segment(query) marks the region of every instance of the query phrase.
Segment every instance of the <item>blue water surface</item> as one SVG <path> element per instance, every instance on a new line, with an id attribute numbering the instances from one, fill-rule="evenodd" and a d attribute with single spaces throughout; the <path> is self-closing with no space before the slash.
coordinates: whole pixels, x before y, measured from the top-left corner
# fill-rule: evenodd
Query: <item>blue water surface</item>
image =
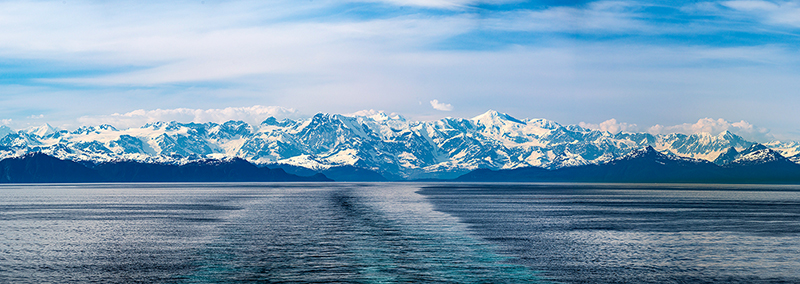
<path id="1" fill-rule="evenodd" d="M 271 283 L 534 283 L 542 281 L 531 268 L 509 262 L 510 257 L 497 254 L 495 246 L 471 235 L 457 218 L 434 210 L 424 197 L 416 193 L 417 185 L 387 183 L 373 184 L 315 184 L 136 184 L 3 186 L 0 192 L 0 282 L 29 283 L 97 282 L 108 283 L 239 283 L 248 282 Z"/>
<path id="2" fill-rule="evenodd" d="M 543 272 L 541 276 L 567 283 L 800 283 L 800 186 L 784 185 L 618 184 L 557 184 L 461 184 L 427 185 L 419 192 L 429 197 L 437 210 L 456 216 L 464 223 L 470 224 L 470 231 L 500 248 L 502 254 L 515 256 L 513 263 L 521 264 Z"/>
<path id="3" fill-rule="evenodd" d="M 718 283 L 800 283 L 800 186 L 578 184 L 341 183 L 224 183 L 216 184 L 120 184 L 0 185 L 0 283 L 249 283 Z"/>

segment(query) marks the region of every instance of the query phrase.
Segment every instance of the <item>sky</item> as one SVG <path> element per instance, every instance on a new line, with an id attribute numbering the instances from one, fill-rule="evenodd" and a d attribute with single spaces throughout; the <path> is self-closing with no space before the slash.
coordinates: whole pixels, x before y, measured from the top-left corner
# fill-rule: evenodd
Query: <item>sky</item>
<path id="1" fill-rule="evenodd" d="M 218 122 L 234 119 L 257 122 L 269 116 L 299 118 L 320 112 L 352 113 L 364 110 L 379 110 L 417 120 L 433 120 L 445 117 L 473 117 L 491 109 L 520 118 L 544 118 L 558 122 L 611 131 L 681 132 L 686 133 L 732 131 L 755 141 L 800 139 L 800 1 L 549 1 L 412 0 L 170 1 L 4 1 L 0 2 L 0 123 L 16 129 L 47 123 L 65 129 L 108 123 L 124 129 L 159 120 Z"/>

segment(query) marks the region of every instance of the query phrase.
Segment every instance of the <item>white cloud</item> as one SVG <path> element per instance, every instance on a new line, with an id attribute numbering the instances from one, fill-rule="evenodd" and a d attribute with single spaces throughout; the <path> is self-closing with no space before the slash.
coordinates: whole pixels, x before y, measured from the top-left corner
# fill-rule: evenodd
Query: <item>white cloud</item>
<path id="1" fill-rule="evenodd" d="M 779 1 L 775 2 L 767 1 L 726 1 L 721 3 L 723 6 L 746 13 L 748 13 L 759 18 L 768 24 L 795 27 L 800 27 L 800 5 L 795 1 Z"/>
<path id="2" fill-rule="evenodd" d="M 441 103 L 437 100 L 435 99 L 429 102 L 434 109 L 442 111 L 451 111 L 453 110 L 453 106 L 450 104 L 445 103 Z"/>
<path id="3" fill-rule="evenodd" d="M 724 1 L 720 3 L 724 6 L 735 9 L 739 10 L 750 11 L 769 11 L 776 10 L 780 8 L 780 6 L 774 3 L 765 1 L 752 1 L 749 0 L 745 1 Z"/>
<path id="4" fill-rule="evenodd" d="M 556 32 L 642 32 L 653 32 L 667 30 L 662 26 L 655 26 L 639 19 L 644 18 L 635 12 L 639 6 L 630 3 L 611 1 L 592 2 L 584 7 L 554 7 L 542 10 L 520 10 L 501 13 L 488 19 L 481 19 L 482 27 L 492 29 L 518 31 Z"/>
<path id="5" fill-rule="evenodd" d="M 451 9 L 462 9 L 475 4 L 484 3 L 499 4 L 511 2 L 518 2 L 519 0 L 455 0 L 356 0 L 353 2 L 380 2 L 400 6 L 412 6 L 432 8 Z"/>
<path id="6" fill-rule="evenodd" d="M 187 108 L 165 109 L 145 110 L 141 109 L 122 114 L 117 113 L 109 115 L 80 117 L 78 120 L 82 125 L 90 125 L 109 124 L 121 129 L 139 127 L 147 123 L 162 121 L 196 122 L 200 123 L 211 122 L 221 123 L 232 120 L 240 120 L 254 125 L 261 122 L 268 117 L 273 116 L 279 119 L 284 118 L 292 118 L 297 117 L 297 112 L 293 109 L 274 106 L 261 106 L 258 105 L 249 107 L 232 107 L 221 109 L 191 109 Z"/>
<path id="7" fill-rule="evenodd" d="M 713 135 L 717 135 L 725 131 L 729 131 L 750 140 L 760 142 L 766 142 L 773 139 L 768 129 L 755 126 L 743 120 L 741 121 L 732 123 L 722 119 L 703 118 L 694 123 L 686 123 L 678 125 L 668 126 L 656 125 L 649 128 L 648 132 L 652 134 L 664 134 L 675 133 L 692 134 L 705 133 Z"/>
<path id="8" fill-rule="evenodd" d="M 593 124 L 582 122 L 579 123 L 579 126 L 590 129 L 600 130 L 603 131 L 607 131 L 614 134 L 621 132 L 634 132 L 638 131 L 638 126 L 635 124 L 624 123 L 620 123 L 615 119 L 610 119 L 598 124 Z"/>
<path id="9" fill-rule="evenodd" d="M 381 2 L 401 6 L 414 6 L 436 8 L 443 8 L 448 9 L 461 8 L 467 5 L 477 1 L 466 0 L 458 1 L 436 0 L 363 0 L 357 2 Z"/>
<path id="10" fill-rule="evenodd" d="M 377 115 L 385 112 L 381 110 L 368 109 L 370 110 L 362 110 L 351 113 L 343 114 L 344 116 L 355 117 L 359 116 L 363 116 L 367 117 Z"/>
<path id="11" fill-rule="evenodd" d="M 8 125 L 12 123 L 12 119 L 2 119 L 1 121 L 0 119 L 0 124 L 4 125 Z"/>
<path id="12" fill-rule="evenodd" d="M 412 15 L 382 19 L 331 21 L 302 21 L 280 20 L 314 7 L 306 2 L 286 4 L 285 0 L 267 3 L 251 2 L 226 2 L 203 5 L 185 3 L 172 5 L 163 3 L 126 3 L 124 9 L 115 9 L 116 5 L 80 2 L 63 4 L 59 1 L 39 3 L 17 2 L 0 2 L 0 57 L 54 61 L 70 65 L 96 67 L 116 71 L 88 76 L 84 74 L 40 80 L 48 82 L 89 85 L 148 86 L 163 84 L 236 79 L 268 75 L 327 75 L 346 66 L 359 66 L 386 56 L 387 52 L 407 50 L 469 31 L 472 26 L 470 17 L 459 15 L 432 17 Z M 463 1 L 433 1 L 446 3 Z"/>
<path id="13" fill-rule="evenodd" d="M 725 131 L 731 132 L 751 141 L 762 142 L 770 141 L 774 139 L 767 128 L 757 127 L 746 121 L 731 122 L 721 119 L 702 118 L 695 123 L 686 123 L 677 125 L 667 126 L 657 124 L 646 129 L 646 132 L 656 135 L 663 134 L 681 133 L 687 135 L 704 133 L 705 134 L 718 135 Z M 610 119 L 598 124 L 580 122 L 579 126 L 590 129 L 605 131 L 612 133 L 627 132 L 639 132 L 643 129 L 636 124 L 619 122 L 615 119 Z"/>

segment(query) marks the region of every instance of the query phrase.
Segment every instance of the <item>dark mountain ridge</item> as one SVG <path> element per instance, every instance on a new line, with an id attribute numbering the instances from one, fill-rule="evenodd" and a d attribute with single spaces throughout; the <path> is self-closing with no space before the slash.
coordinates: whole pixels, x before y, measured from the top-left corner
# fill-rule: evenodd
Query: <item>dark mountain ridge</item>
<path id="1" fill-rule="evenodd" d="M 4 159 L 0 163 L 0 183 L 63 183 L 86 182 L 285 182 L 316 181 L 333 181 L 322 174 L 316 174 L 308 176 L 300 176 L 287 173 L 281 169 L 260 168 L 251 163 L 239 158 L 235 158 L 227 160 L 216 160 L 210 159 L 194 161 L 183 165 L 148 163 L 144 163 L 133 161 L 113 161 L 90 166 L 67 160 L 63 160 L 41 153 L 31 153 L 20 157 Z"/>
<path id="2" fill-rule="evenodd" d="M 707 161 L 682 157 L 662 153 L 649 146 L 603 164 L 594 164 L 554 169 L 547 169 L 539 167 L 526 167 L 504 170 L 477 169 L 452 180 L 462 182 L 621 182 L 644 183 L 800 183 L 800 166 L 776 152 L 759 144 L 755 144 L 739 152 L 732 148 L 720 154 L 714 163 Z M 33 153 L 0 161 L 0 183 L 60 183 L 83 182 L 268 182 L 301 181 L 382 181 L 391 180 L 372 170 L 351 166 L 332 167 L 323 171 L 316 171 L 289 165 L 278 165 L 274 167 L 259 167 L 241 158 L 197 160 L 182 164 L 147 163 L 121 160 L 96 164 L 86 164 L 60 159 L 41 153 Z"/>

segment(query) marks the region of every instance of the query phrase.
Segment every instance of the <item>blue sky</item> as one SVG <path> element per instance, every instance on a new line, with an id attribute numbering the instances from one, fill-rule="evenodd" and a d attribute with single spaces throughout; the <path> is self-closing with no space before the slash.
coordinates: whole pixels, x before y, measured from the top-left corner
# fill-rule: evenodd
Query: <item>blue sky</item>
<path id="1" fill-rule="evenodd" d="M 241 119 L 255 121 L 269 115 L 300 117 L 318 112 L 351 113 L 367 108 L 400 114 L 412 119 L 430 120 L 447 116 L 472 117 L 491 108 L 521 118 L 546 118 L 559 122 L 615 131 L 686 132 L 731 130 L 754 140 L 800 140 L 800 100 L 796 99 L 800 88 L 800 1 L 577 1 L 366 0 L 360 1 L 178 1 L 167 3 L 144 1 L 66 1 L 3 1 L 0 8 L 0 120 L 14 129 L 46 123 L 69 129 L 85 124 L 111 123 L 120 127 L 134 127 L 152 120 L 210 120 Z"/>

